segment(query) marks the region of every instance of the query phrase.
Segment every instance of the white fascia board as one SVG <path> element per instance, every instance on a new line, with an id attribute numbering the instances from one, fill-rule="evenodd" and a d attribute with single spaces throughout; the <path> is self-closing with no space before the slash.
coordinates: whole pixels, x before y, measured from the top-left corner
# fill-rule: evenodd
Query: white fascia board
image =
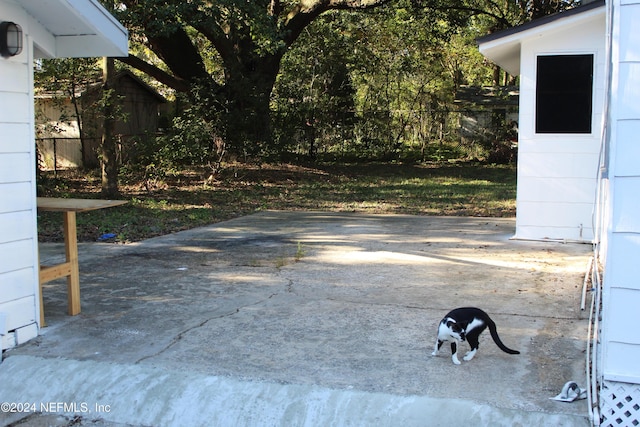
<path id="1" fill-rule="evenodd" d="M 102 36 L 95 34 L 87 34 L 78 36 L 60 36 L 56 37 L 56 57 L 61 58 L 98 57 L 124 57 L 128 56 L 128 40 L 126 36 L 124 38 L 124 44 L 114 42 L 113 37 L 108 43 Z"/>
<path id="2" fill-rule="evenodd" d="M 522 25 L 526 29 L 518 30 L 518 27 L 504 31 L 505 35 L 494 38 L 488 37 L 488 40 L 483 41 L 481 37 L 478 42 L 478 49 L 484 56 L 491 60 L 512 75 L 520 75 L 520 56 L 522 43 L 535 38 L 545 37 L 549 37 L 556 33 L 563 31 L 567 31 L 573 27 L 581 25 L 585 25 L 594 20 L 600 19 L 604 19 L 605 13 L 605 7 L 598 7 L 575 14 L 570 14 L 563 18 L 562 13 L 558 14 L 558 18 L 540 25 L 532 25 L 535 21 Z"/>

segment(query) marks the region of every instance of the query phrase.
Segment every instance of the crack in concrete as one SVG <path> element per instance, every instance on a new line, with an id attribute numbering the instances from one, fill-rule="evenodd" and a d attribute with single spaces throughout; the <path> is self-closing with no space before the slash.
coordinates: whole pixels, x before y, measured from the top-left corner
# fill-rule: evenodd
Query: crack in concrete
<path id="1" fill-rule="evenodd" d="M 271 293 L 268 297 L 255 302 L 238 307 L 231 311 L 223 314 L 208 318 L 198 324 L 181 331 L 162 349 L 152 354 L 143 357 L 135 361 L 134 364 L 138 364 L 143 361 L 156 357 L 167 351 L 181 340 L 185 335 L 194 330 L 202 327 L 211 321 L 217 320 L 235 315 L 245 308 L 259 305 L 264 302 L 271 299 L 279 293 Z"/>

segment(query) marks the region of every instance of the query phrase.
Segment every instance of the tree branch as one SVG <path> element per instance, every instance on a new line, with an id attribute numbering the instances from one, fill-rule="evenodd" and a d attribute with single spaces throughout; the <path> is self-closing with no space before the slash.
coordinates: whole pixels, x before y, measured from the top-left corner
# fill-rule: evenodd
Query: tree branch
<path id="1" fill-rule="evenodd" d="M 364 9 L 376 7 L 382 5 L 391 1 L 392 0 L 331 0 L 327 2 L 326 0 L 320 0 L 316 3 L 328 3 L 328 9 Z"/>
<path id="2" fill-rule="evenodd" d="M 509 28 L 513 26 L 505 17 L 496 14 L 488 11 L 477 8 L 464 6 L 458 6 L 452 5 L 445 8 L 436 8 L 442 10 L 452 10 L 450 9 L 462 11 L 469 12 L 474 15 L 485 15 L 495 19 L 499 23 L 501 24 L 502 28 Z"/>
<path id="3" fill-rule="evenodd" d="M 285 43 L 289 46 L 295 41 L 304 29 L 306 27 L 321 14 L 327 11 L 332 10 L 365 9 L 378 7 L 394 0 L 316 0 L 312 2 L 308 2 L 303 8 L 303 1 L 293 9 L 288 15 L 284 27 L 286 34 L 284 38 Z"/>
<path id="4" fill-rule="evenodd" d="M 282 9 L 281 2 L 278 0 L 271 0 L 270 2 L 268 11 L 270 16 L 275 17 L 276 17 L 280 14 Z"/>
<path id="5" fill-rule="evenodd" d="M 189 85 L 183 80 L 175 77 L 163 70 L 131 54 L 127 57 L 121 58 L 116 58 L 120 61 L 134 68 L 139 70 L 152 77 L 161 83 L 181 92 L 185 92 L 189 90 Z"/>
<path id="6" fill-rule="evenodd" d="M 205 81 L 211 79 L 204 65 L 203 58 L 184 28 L 178 26 L 170 35 L 147 35 L 147 39 L 150 47 L 167 66 L 175 76 L 185 81 L 191 82 L 199 80 Z"/>

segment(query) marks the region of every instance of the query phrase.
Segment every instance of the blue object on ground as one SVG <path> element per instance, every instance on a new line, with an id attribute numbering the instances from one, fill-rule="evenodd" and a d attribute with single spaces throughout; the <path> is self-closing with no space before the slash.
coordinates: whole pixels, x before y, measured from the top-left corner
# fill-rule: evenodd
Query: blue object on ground
<path id="1" fill-rule="evenodd" d="M 116 237 L 117 235 L 114 233 L 106 233 L 104 234 L 98 238 L 98 241 L 102 241 L 111 239 Z"/>

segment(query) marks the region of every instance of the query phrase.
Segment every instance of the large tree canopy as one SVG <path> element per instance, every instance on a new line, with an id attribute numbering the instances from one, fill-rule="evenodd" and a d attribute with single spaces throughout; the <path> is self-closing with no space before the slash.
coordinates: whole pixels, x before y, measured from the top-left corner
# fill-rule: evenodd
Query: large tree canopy
<path id="1" fill-rule="evenodd" d="M 291 1 L 269 0 L 189 0 L 118 0 L 114 10 L 131 31 L 133 41 L 147 46 L 164 64 L 155 64 L 132 54 L 123 61 L 155 78 L 162 83 L 182 92 L 197 92 L 199 102 L 212 113 L 209 119 L 217 121 L 225 139 L 231 142 L 245 141 L 257 145 L 270 141 L 269 99 L 279 70 L 282 57 L 306 27 L 323 13 L 332 10 L 353 10 L 374 8 L 392 0 L 307 0 Z M 222 68 L 221 72 L 211 65 L 212 50 Z"/>
<path id="2" fill-rule="evenodd" d="M 211 139 L 226 141 L 237 152 L 260 152 L 272 139 L 270 104 L 275 82 L 281 69 L 282 59 L 303 32 L 321 15 L 330 11 L 353 11 L 369 9 L 393 3 L 394 8 L 403 8 L 423 16 L 417 22 L 420 27 L 407 30 L 419 33 L 429 26 L 436 27 L 448 21 L 446 37 L 467 25 L 473 15 L 490 31 L 506 28 L 555 11 L 570 7 L 576 0 L 510 0 L 498 3 L 492 0 L 196 0 L 105 0 L 130 31 L 135 53 L 121 61 L 144 72 L 164 84 L 189 96 L 192 104 L 215 132 Z M 497 67 L 495 81 L 499 80 L 500 74 Z"/>

